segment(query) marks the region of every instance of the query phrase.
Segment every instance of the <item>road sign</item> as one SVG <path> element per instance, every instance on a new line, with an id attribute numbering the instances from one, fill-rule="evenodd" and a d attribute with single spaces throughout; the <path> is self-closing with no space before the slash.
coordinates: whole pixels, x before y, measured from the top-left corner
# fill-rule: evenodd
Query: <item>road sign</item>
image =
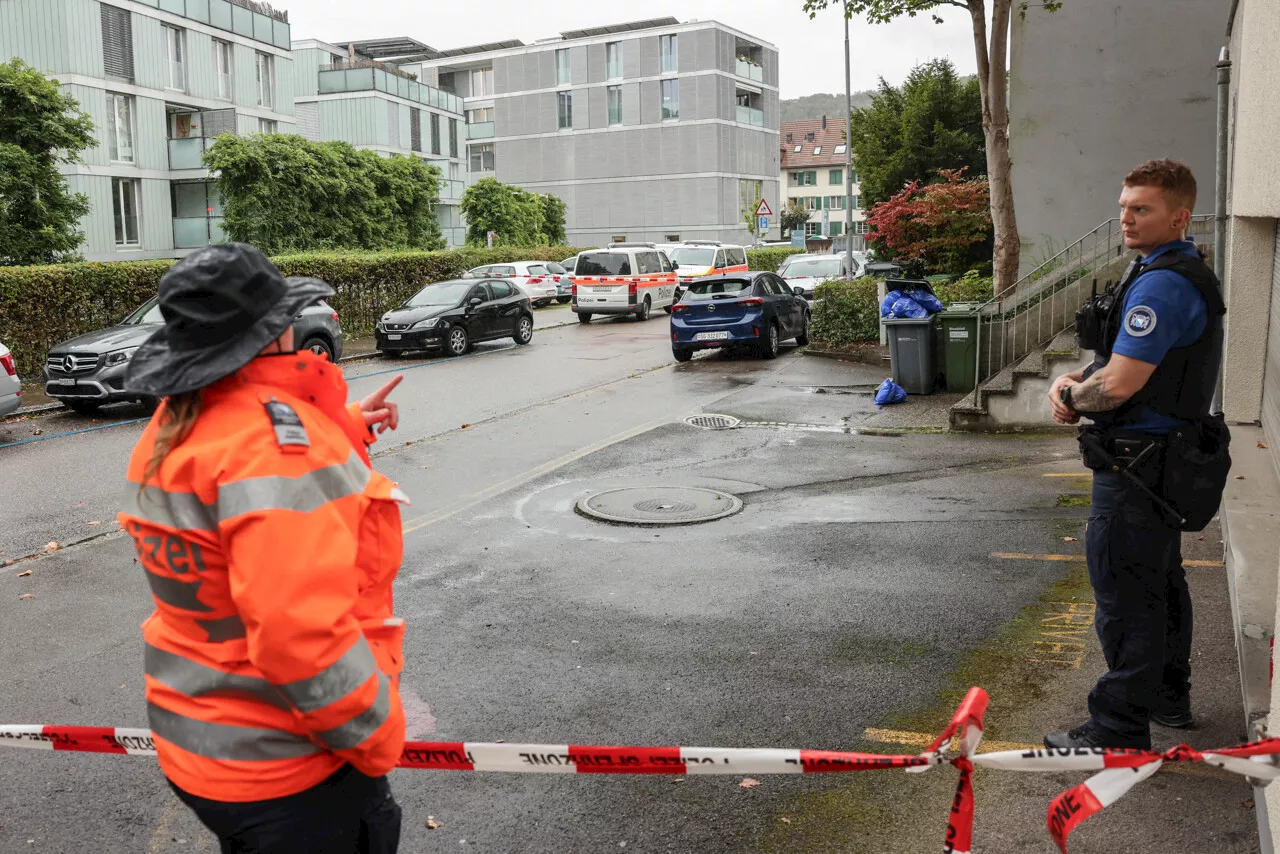
<path id="1" fill-rule="evenodd" d="M 760 216 L 759 219 L 759 232 L 762 234 L 768 231 L 769 225 L 769 216 Z"/>
<path id="2" fill-rule="evenodd" d="M 765 200 L 761 199 L 756 209 L 755 214 L 758 217 L 768 217 L 772 215 L 772 211 Z"/>

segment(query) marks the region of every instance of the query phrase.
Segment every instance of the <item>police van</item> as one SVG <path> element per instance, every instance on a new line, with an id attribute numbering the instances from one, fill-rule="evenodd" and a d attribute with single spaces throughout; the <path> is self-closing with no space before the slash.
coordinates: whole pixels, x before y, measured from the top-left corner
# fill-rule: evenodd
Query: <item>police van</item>
<path id="1" fill-rule="evenodd" d="M 745 247 L 723 243 L 718 241 L 694 241 L 685 242 L 675 245 L 672 251 L 672 260 L 676 263 L 679 280 L 682 284 L 691 284 L 697 277 L 719 273 L 736 273 L 749 271 Z"/>
<path id="2" fill-rule="evenodd" d="M 664 308 L 669 312 L 676 299 L 676 272 L 672 261 L 664 249 L 652 243 L 620 243 L 594 250 L 584 251 L 577 256 L 573 277 L 573 310 L 581 323 L 588 323 L 594 315 L 630 314 L 641 320 L 647 319 L 653 309 Z"/>

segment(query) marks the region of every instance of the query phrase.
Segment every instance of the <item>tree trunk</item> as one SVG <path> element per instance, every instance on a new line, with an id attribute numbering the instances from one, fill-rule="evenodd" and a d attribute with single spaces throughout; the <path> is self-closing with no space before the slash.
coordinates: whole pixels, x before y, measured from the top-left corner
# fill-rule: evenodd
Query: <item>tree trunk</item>
<path id="1" fill-rule="evenodd" d="M 1012 289 L 1017 281 L 1021 247 L 1016 218 L 1012 186 L 1009 135 L 1007 50 L 1013 0 L 993 0 L 993 8 L 989 48 L 987 44 L 985 6 L 984 0 L 969 0 L 973 28 L 982 101 L 982 115 L 991 198 L 991 211 L 994 234 L 993 276 L 994 294 L 1000 295 Z"/>

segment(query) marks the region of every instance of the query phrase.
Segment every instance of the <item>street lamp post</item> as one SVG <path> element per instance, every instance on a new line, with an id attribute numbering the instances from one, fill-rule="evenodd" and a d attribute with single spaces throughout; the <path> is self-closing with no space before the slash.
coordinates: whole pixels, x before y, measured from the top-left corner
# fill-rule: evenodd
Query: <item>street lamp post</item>
<path id="1" fill-rule="evenodd" d="M 841 7 L 844 14 L 844 38 L 846 83 L 845 140 L 846 159 L 845 164 L 846 191 L 845 198 L 845 263 L 851 274 L 853 270 L 852 242 L 853 218 L 852 200 L 853 172 L 853 162 L 851 138 L 851 69 L 849 27 L 849 19 L 847 10 L 842 3 Z"/>

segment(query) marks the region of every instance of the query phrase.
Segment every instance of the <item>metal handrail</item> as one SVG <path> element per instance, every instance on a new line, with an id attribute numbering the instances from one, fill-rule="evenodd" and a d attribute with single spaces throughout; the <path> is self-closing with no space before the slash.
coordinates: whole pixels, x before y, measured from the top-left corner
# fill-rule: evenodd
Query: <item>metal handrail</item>
<path id="1" fill-rule="evenodd" d="M 1066 300 L 1057 298 L 1058 294 L 1086 280 L 1096 283 L 1100 272 L 1113 265 L 1119 266 L 1127 255 L 1118 218 L 1107 220 L 1017 280 L 1013 288 L 1000 295 L 994 295 L 978 307 L 978 327 L 975 342 L 975 385 L 972 405 L 978 408 L 982 384 L 1010 365 L 1024 358 L 1037 347 L 1050 341 L 1073 324 L 1076 306 L 1059 304 Z M 1188 227 L 1188 237 L 1211 233 L 1214 221 L 1211 215 L 1193 216 Z M 994 340 L 999 325 L 999 349 Z M 984 325 L 986 342 L 985 361 L 983 347 Z M 1111 278 L 1119 279 L 1119 268 Z"/>

